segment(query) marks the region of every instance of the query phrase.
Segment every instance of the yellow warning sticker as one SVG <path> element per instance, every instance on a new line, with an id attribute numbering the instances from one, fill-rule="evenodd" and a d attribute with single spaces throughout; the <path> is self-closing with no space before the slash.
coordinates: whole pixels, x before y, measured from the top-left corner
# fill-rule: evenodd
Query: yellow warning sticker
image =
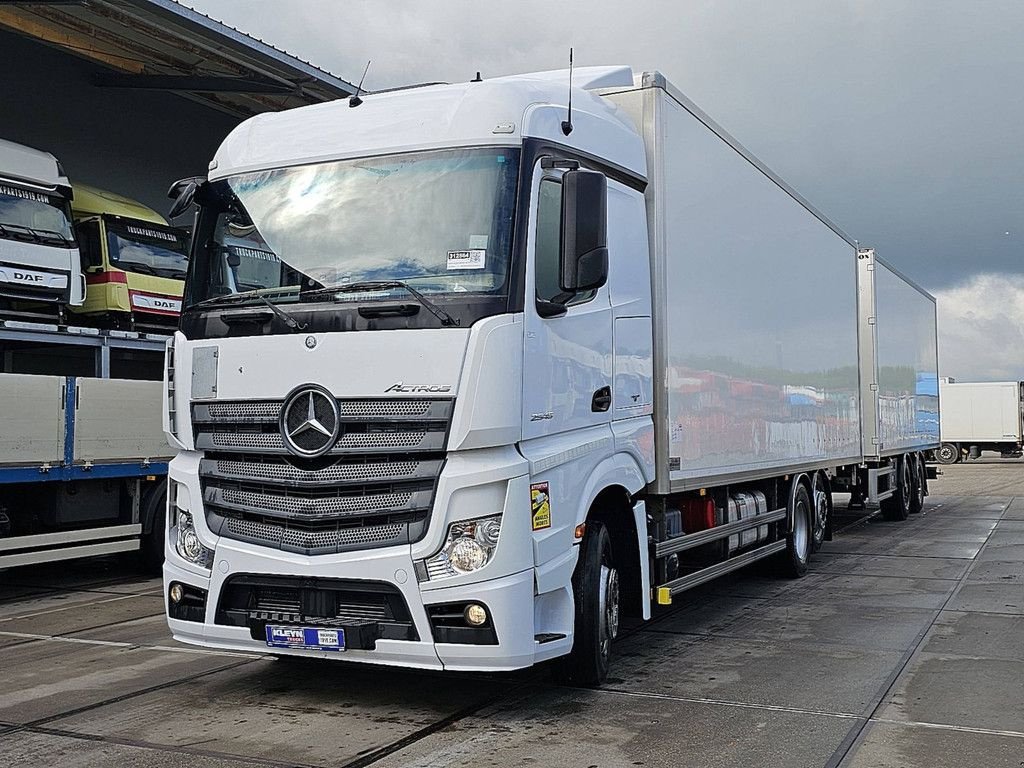
<path id="1" fill-rule="evenodd" d="M 531 484 L 530 488 L 531 498 L 531 507 L 532 529 L 535 531 L 550 528 L 551 524 L 551 513 L 549 491 L 549 486 L 547 482 Z"/>

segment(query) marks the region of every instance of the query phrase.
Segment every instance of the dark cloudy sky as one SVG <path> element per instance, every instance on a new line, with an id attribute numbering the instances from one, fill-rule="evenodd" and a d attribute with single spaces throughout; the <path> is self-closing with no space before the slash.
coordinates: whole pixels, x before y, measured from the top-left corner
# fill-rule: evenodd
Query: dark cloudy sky
<path id="1" fill-rule="evenodd" d="M 366 83 L 371 90 L 415 82 L 467 80 L 479 69 L 484 77 L 564 67 L 569 46 L 575 46 L 577 64 L 630 64 L 636 69 L 658 69 L 759 157 L 853 236 L 868 245 L 939 297 L 941 373 L 965 380 L 1024 377 L 1024 2 L 985 0 L 717 0 L 583 2 L 550 0 L 417 2 L 413 0 L 185 0 L 195 8 L 354 82 L 369 59 L 373 61 Z"/>

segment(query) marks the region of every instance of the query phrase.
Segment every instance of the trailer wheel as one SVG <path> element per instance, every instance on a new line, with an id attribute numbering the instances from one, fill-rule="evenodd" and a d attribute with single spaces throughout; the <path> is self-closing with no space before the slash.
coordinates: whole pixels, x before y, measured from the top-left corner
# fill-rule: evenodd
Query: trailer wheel
<path id="1" fill-rule="evenodd" d="M 813 510 L 812 517 L 812 527 L 811 554 L 819 551 L 826 537 L 832 508 L 831 493 L 821 473 L 815 475 L 811 497 Z"/>
<path id="2" fill-rule="evenodd" d="M 908 457 L 911 465 L 911 484 L 910 505 L 909 512 L 912 514 L 918 514 L 923 510 L 925 498 L 925 470 L 924 463 L 920 454 L 913 454 Z"/>
<path id="3" fill-rule="evenodd" d="M 563 660 L 559 672 L 562 679 L 575 685 L 591 687 L 599 686 L 604 680 L 609 670 L 612 643 L 618 634 L 619 622 L 619 575 L 612 561 L 611 538 L 602 522 L 589 521 L 587 527 L 578 562 L 572 580 L 575 604 L 575 626 L 573 647 L 568 657 Z"/>
<path id="4" fill-rule="evenodd" d="M 785 552 L 779 554 L 783 557 L 783 573 L 792 578 L 800 578 L 806 574 L 811 551 L 813 536 L 813 521 L 814 512 L 810 495 L 805 485 L 801 483 L 797 487 L 793 496 L 793 519 L 792 530 L 787 536 L 787 547 Z"/>
<path id="5" fill-rule="evenodd" d="M 897 457 L 897 469 L 896 474 L 897 486 L 893 495 L 881 502 L 880 506 L 884 518 L 893 521 L 902 521 L 908 519 L 911 509 L 912 487 L 911 469 L 908 455 Z"/>
<path id="6" fill-rule="evenodd" d="M 143 531 L 140 542 L 140 562 L 143 569 L 146 573 L 157 575 L 161 573 L 164 560 L 167 496 L 167 481 L 164 480 L 150 488 L 143 501 L 142 515 Z M 148 532 L 146 522 L 150 520 Z"/>
<path id="7" fill-rule="evenodd" d="M 960 449 L 955 445 L 951 443 L 942 443 L 936 452 L 936 457 L 938 462 L 945 465 L 956 463 L 960 460 Z"/>

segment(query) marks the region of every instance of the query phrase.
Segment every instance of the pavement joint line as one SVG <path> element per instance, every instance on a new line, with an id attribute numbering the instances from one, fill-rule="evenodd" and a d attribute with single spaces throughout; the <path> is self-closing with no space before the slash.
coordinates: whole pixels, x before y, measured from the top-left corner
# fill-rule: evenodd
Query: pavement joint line
<path id="1" fill-rule="evenodd" d="M 651 692 L 633 691 L 605 687 L 597 689 L 593 689 L 593 693 L 674 701 L 684 703 L 702 704 L 734 708 L 748 709 L 827 717 L 850 720 L 864 719 L 863 715 L 787 706 L 725 700 L 703 697 L 689 697 Z"/>
<path id="2" fill-rule="evenodd" d="M 49 723 L 78 715 L 83 713 L 173 687 L 191 682 L 209 676 L 241 667 L 252 663 L 258 659 L 247 659 L 182 677 L 176 679 L 123 694 L 41 718 L 20 725 L 12 730 L 17 731 L 44 726 Z"/>
<path id="3" fill-rule="evenodd" d="M 181 754 L 214 758 L 238 762 L 271 766 L 282 766 L 281 761 L 257 757 L 251 757 L 213 750 L 208 750 L 187 745 L 168 745 L 115 736 L 105 736 L 56 728 L 33 726 L 21 728 L 20 731 L 107 744 L 112 744 L 175 754 Z M 311 764 L 288 762 L 289 768 L 315 768 Z"/>
<path id="4" fill-rule="evenodd" d="M 885 700 L 914 658 L 918 656 L 925 641 L 930 635 L 936 623 L 943 612 L 967 581 L 970 574 L 978 564 L 978 558 L 988 545 L 989 541 L 994 534 L 994 527 L 972 559 L 971 563 L 962 575 L 941 606 L 935 611 L 933 616 L 922 631 L 918 633 L 911 645 L 882 685 L 879 692 L 871 699 L 870 711 L 862 718 L 860 723 L 851 728 L 825 764 L 825 768 L 838 768 L 863 740 L 868 725 L 876 716 Z M 1016 497 L 1010 496 L 1003 506 L 1001 515 L 1005 513 Z"/>
<path id="5" fill-rule="evenodd" d="M 968 726 L 960 726 L 952 724 L 926 722 L 922 721 L 906 721 L 884 718 L 870 718 L 870 722 L 891 725 L 918 727 L 930 729 L 945 730 L 983 735 L 989 735 L 1024 739 L 1024 732 L 1008 730 L 992 729 Z"/>
<path id="6" fill-rule="evenodd" d="M 253 659 L 267 658 L 265 654 L 261 654 L 227 651 L 199 648 L 189 648 L 159 645 L 152 645 L 122 641 L 112 641 L 95 639 L 71 637 L 66 635 L 50 635 L 14 632 L 0 631 L 0 637 L 15 637 L 25 639 L 25 643 L 14 644 L 5 648 L 15 647 L 36 641 L 50 641 L 112 647 L 180 653 Z"/>
<path id="7" fill-rule="evenodd" d="M 12 616 L 0 618 L 0 623 L 5 622 L 36 617 L 71 610 L 84 608 L 89 606 L 98 605 L 134 598 L 153 596 L 160 593 L 151 594 L 147 593 L 125 595 L 121 595 L 107 599 L 81 603 L 77 603 L 48 610 L 25 614 L 17 614 Z"/>
<path id="8" fill-rule="evenodd" d="M 340 768 L 364 768 L 438 732 L 500 701 L 504 705 L 516 703 L 526 689 L 533 685 L 533 681 L 524 681 L 499 694 L 491 695 L 476 703 L 459 710 L 392 743 L 376 749 L 349 762 L 343 764 Z"/>

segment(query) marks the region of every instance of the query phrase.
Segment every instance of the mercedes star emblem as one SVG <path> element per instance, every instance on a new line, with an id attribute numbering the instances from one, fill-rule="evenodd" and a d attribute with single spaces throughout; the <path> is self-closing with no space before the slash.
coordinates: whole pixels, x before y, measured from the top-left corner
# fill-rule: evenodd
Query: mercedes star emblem
<path id="1" fill-rule="evenodd" d="M 322 455 L 331 449 L 339 437 L 341 425 L 340 414 L 336 399 L 327 390 L 315 385 L 305 385 L 293 391 L 285 401 L 281 411 L 280 422 L 280 429 L 285 446 L 295 455 L 306 458 L 312 458 Z"/>

